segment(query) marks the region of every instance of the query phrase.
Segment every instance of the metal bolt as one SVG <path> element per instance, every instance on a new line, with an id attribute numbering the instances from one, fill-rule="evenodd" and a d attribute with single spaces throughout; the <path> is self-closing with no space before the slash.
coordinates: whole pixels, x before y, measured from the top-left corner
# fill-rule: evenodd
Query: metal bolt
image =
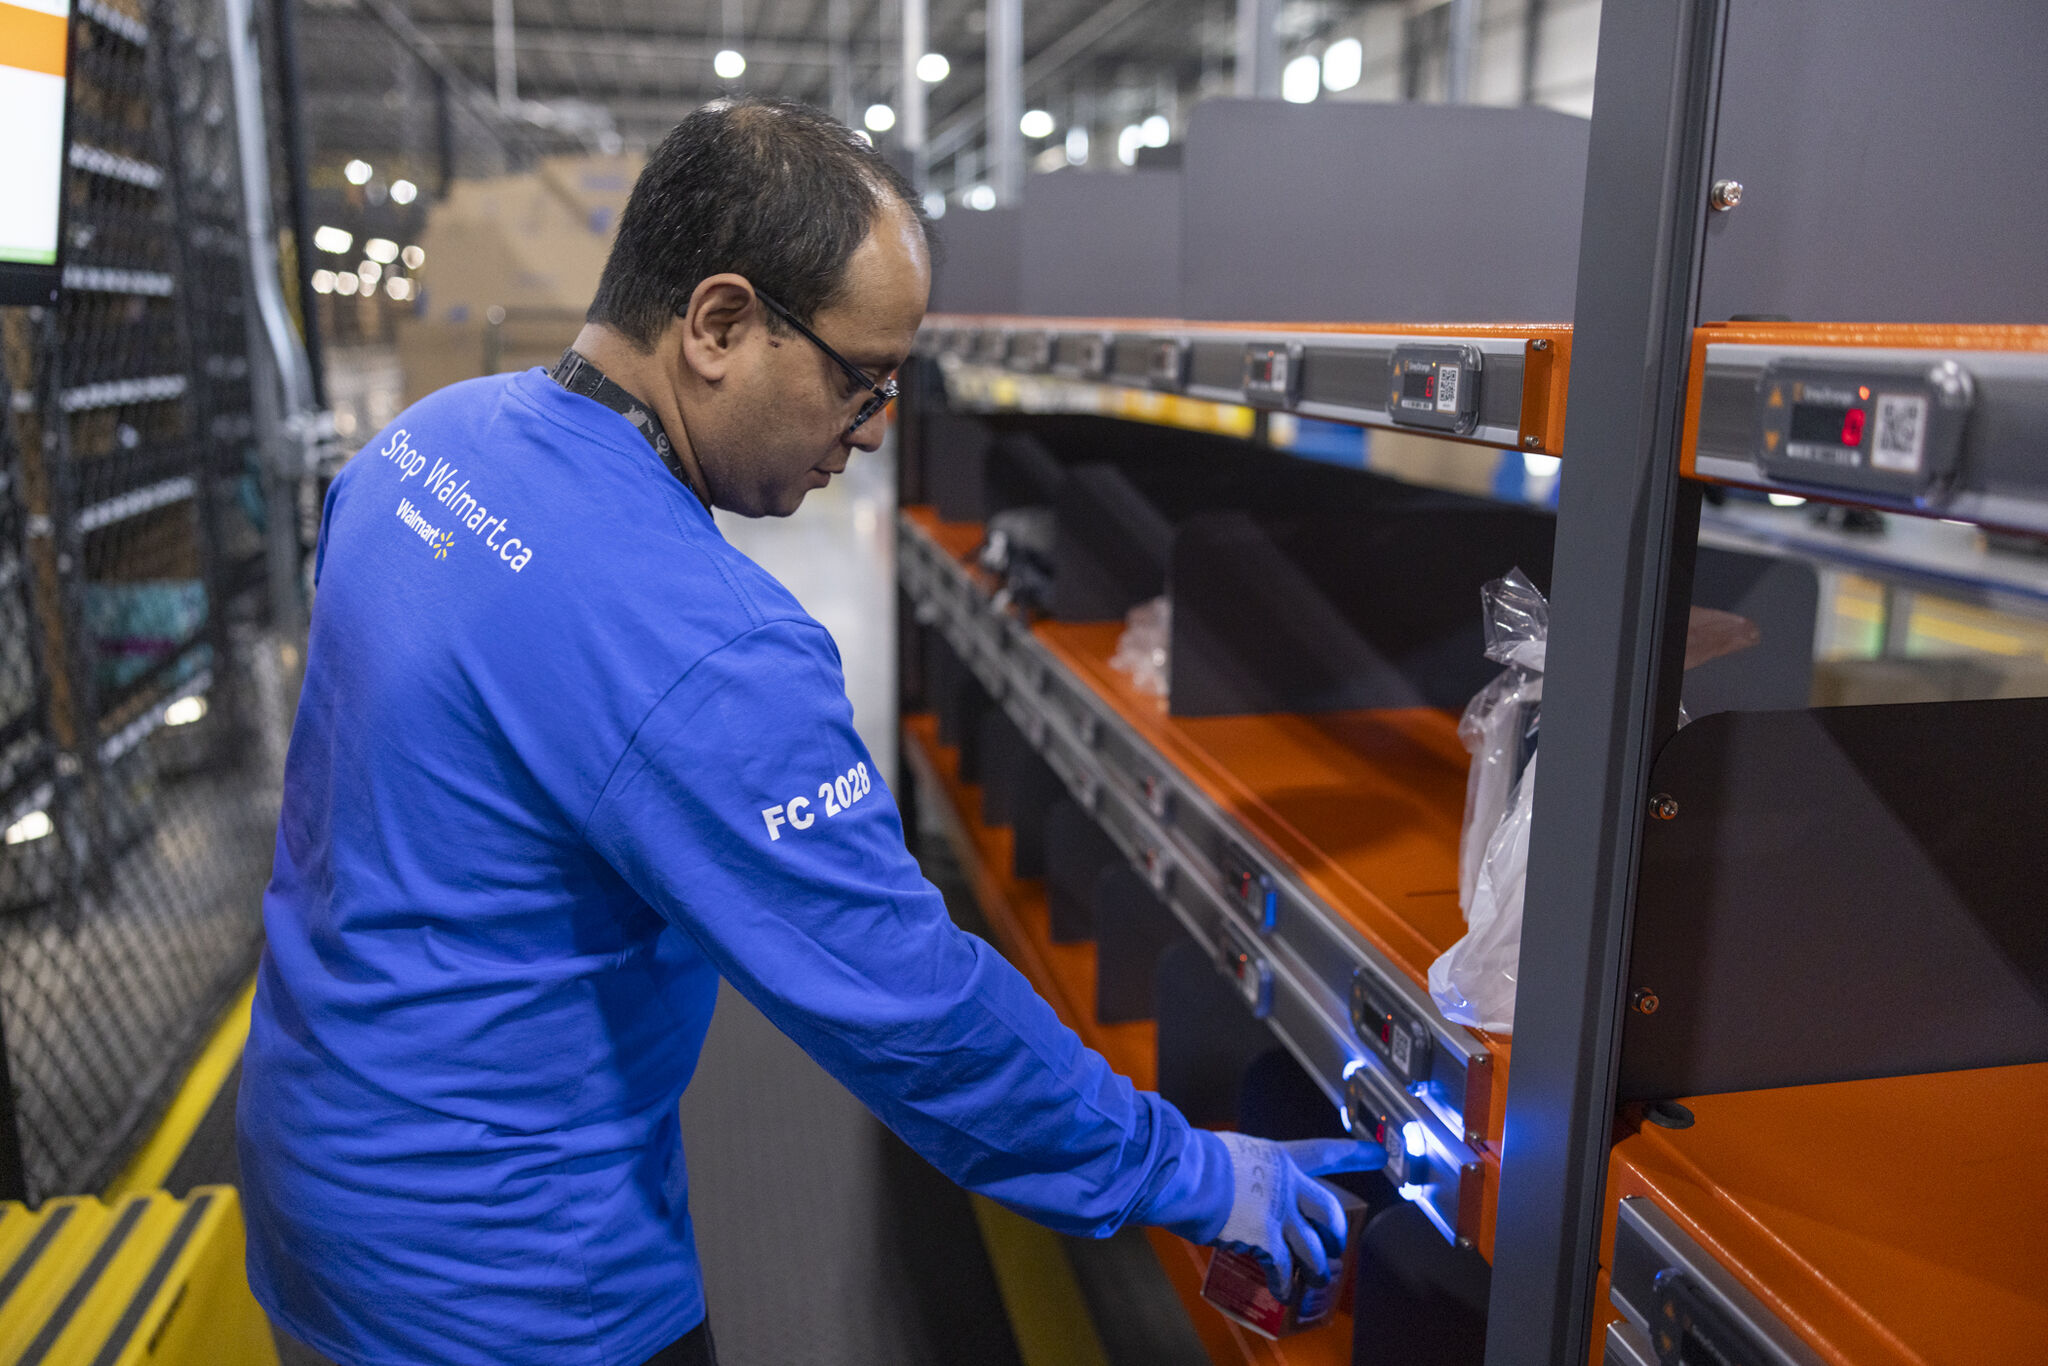
<path id="1" fill-rule="evenodd" d="M 1632 1009 L 1646 1016 L 1656 1014 L 1661 1004 L 1659 996 L 1655 992 L 1645 988 L 1639 988 L 1633 992 L 1630 1003 Z"/>
<path id="2" fill-rule="evenodd" d="M 1716 212 L 1728 212 L 1739 206 L 1744 192 L 1743 184 L 1737 180 L 1724 178 L 1714 181 L 1710 190 L 1710 205 Z"/>
<path id="3" fill-rule="evenodd" d="M 1549 349 L 1550 343 L 1547 339 L 1541 338 L 1537 338 L 1532 340 L 1530 344 L 1532 349 L 1536 351 L 1545 351 Z"/>
<path id="4" fill-rule="evenodd" d="M 1668 794 L 1660 793 L 1650 798 L 1650 813 L 1654 819 L 1666 821 L 1675 819 L 1679 813 L 1679 805 L 1675 798 Z"/>
<path id="5" fill-rule="evenodd" d="M 1523 445 L 1529 449 L 1538 449 L 1541 444 L 1541 439 L 1539 435 L 1533 433 L 1523 436 Z"/>

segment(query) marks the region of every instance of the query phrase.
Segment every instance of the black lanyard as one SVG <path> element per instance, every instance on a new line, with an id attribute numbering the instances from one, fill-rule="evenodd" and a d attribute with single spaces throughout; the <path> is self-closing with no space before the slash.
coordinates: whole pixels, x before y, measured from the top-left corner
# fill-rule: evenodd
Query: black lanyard
<path id="1" fill-rule="evenodd" d="M 624 417 L 646 440 L 674 477 L 695 495 L 695 489 L 659 419 L 647 406 L 609 378 L 594 364 L 572 347 L 565 352 L 549 376 L 567 391 L 592 399 Z"/>

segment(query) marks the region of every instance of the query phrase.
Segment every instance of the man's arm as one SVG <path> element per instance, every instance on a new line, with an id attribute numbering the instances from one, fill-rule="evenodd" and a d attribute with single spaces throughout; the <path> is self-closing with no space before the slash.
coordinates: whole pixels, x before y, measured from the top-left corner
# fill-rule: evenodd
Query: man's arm
<path id="1" fill-rule="evenodd" d="M 1101 1236 L 1129 1222 L 1158 1223 L 1201 1243 L 1217 1237 L 1234 1204 L 1230 1157 L 1220 1139 L 1192 1129 L 1173 1106 L 1133 1087 L 1066 1027 L 1016 970 L 980 940 L 959 930 L 905 848 L 899 814 L 856 733 L 828 637 L 810 623 L 776 622 L 752 630 L 701 662 L 652 710 L 619 761 L 585 827 L 590 840 L 640 894 L 693 939 L 733 985 L 927 1159 L 955 1180 L 1057 1229 Z"/>

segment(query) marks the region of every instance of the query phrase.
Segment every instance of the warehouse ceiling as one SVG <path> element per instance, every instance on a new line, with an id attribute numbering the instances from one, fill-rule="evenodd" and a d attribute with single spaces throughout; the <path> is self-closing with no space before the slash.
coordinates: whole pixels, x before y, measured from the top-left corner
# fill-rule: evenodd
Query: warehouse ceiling
<path id="1" fill-rule="evenodd" d="M 430 190 L 450 163 L 456 175 L 487 174 L 550 151 L 645 148 L 698 103 L 737 90 L 803 100 L 857 121 L 871 103 L 897 104 L 900 0 L 512 0 L 516 88 L 502 101 L 494 40 L 493 0 L 300 0 L 302 66 L 314 185 L 338 187 L 343 164 L 360 157 L 385 172 L 396 167 Z M 1235 0 L 1029 0 L 1023 6 L 1026 105 L 1049 109 L 1062 131 L 1074 121 L 1101 126 L 1176 111 L 1176 102 L 1229 83 Z M 932 180 L 954 190 L 980 173 L 986 32 L 984 0 L 930 0 L 928 49 L 948 58 L 950 73 L 926 88 Z M 1283 10 L 1282 29 L 1311 30 L 1357 4 L 1296 0 Z M 741 52 L 747 67 L 737 80 L 720 79 L 713 60 L 725 48 Z M 1029 150 L 1044 157 L 1050 143 L 1040 138 Z M 876 139 L 887 149 L 897 134 L 883 132 Z"/>

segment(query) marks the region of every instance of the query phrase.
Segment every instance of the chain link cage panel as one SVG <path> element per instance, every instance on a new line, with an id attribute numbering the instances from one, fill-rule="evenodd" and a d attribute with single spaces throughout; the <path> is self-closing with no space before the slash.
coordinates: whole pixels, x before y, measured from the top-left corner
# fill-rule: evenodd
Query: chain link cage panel
<path id="1" fill-rule="evenodd" d="M 275 830 L 284 738 L 303 641 L 278 637 L 265 569 L 267 538 L 298 530 L 270 525 L 252 415 L 249 311 L 229 78 L 219 0 L 82 0 L 75 20 L 64 291 L 53 308 L 0 311 L 0 364 L 12 381 L 0 516 L 0 1026 L 12 1096 L 0 1138 L 0 1195 L 38 1199 L 103 1185 L 162 1108 L 190 1058 L 254 965 Z"/>

